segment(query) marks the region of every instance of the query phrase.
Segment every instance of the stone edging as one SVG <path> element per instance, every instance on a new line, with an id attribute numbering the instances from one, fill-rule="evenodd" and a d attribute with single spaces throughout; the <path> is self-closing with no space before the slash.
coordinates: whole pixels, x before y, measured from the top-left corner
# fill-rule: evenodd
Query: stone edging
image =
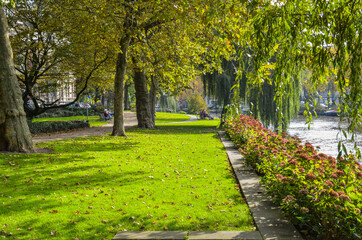
<path id="1" fill-rule="evenodd" d="M 220 131 L 219 134 L 221 140 L 227 152 L 231 164 L 238 182 L 245 197 L 253 217 L 258 230 L 261 234 L 263 239 L 283 239 L 287 240 L 294 239 L 303 239 L 299 232 L 296 229 L 283 215 L 280 208 L 273 203 L 271 197 L 267 196 L 264 187 L 259 183 L 260 179 L 252 168 L 246 166 L 245 159 L 237 149 L 235 149 L 234 143 L 230 140 L 225 138 L 225 132 Z"/>

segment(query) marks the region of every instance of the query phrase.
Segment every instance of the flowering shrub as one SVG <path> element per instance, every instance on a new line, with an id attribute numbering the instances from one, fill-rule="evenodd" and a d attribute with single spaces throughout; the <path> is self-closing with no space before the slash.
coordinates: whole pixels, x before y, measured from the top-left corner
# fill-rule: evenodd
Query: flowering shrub
<path id="1" fill-rule="evenodd" d="M 287 138 L 285 133 L 278 134 L 263 127 L 261 123 L 252 117 L 241 115 L 235 118 L 227 120 L 224 125 L 225 130 L 232 140 L 238 147 L 240 152 L 246 157 L 247 162 L 257 170 L 262 176 L 262 181 L 266 186 L 267 192 L 275 198 L 276 203 L 280 204 L 282 208 L 302 230 L 302 232 L 324 239 L 358 239 L 362 238 L 361 234 L 362 224 L 361 212 L 362 206 L 362 166 L 351 154 L 337 160 L 330 156 L 320 153 L 308 142 L 303 146 L 300 139 L 295 137 Z"/>

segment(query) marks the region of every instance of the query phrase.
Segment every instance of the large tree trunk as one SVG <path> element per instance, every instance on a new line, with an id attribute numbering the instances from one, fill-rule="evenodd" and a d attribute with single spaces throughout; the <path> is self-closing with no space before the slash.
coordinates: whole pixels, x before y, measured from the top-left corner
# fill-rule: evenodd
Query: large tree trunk
<path id="1" fill-rule="evenodd" d="M 127 84 L 125 85 L 124 94 L 124 109 L 126 110 L 130 110 L 129 96 L 127 95 L 129 95 L 128 90 L 131 84 Z"/>
<path id="2" fill-rule="evenodd" d="M 136 94 L 136 107 L 137 113 L 138 127 L 145 128 L 154 129 L 155 125 L 152 119 L 151 111 L 150 107 L 149 96 L 147 86 L 147 81 L 146 76 L 142 68 L 140 68 L 136 66 L 134 69 L 135 74 L 134 79 L 135 88 Z"/>
<path id="3" fill-rule="evenodd" d="M 21 152 L 33 152 L 34 150 L 32 139 L 26 120 L 26 116 L 23 107 L 23 102 L 21 92 L 15 72 L 14 64 L 13 62 L 7 22 L 3 7 L 0 7 L 0 151 Z"/>
<path id="4" fill-rule="evenodd" d="M 156 112 L 155 110 L 156 106 L 157 95 L 158 87 L 158 81 L 156 77 L 154 76 L 152 76 L 151 79 L 151 85 L 149 97 L 150 97 L 150 105 L 152 120 L 152 121 L 155 126 L 155 122 Z"/>
<path id="5" fill-rule="evenodd" d="M 116 74 L 114 84 L 114 124 L 113 129 L 112 136 L 126 136 L 124 125 L 124 95 L 125 77 L 127 65 L 127 53 L 130 42 L 130 36 L 125 36 L 120 42 L 121 51 L 122 52 L 118 53 L 116 69 Z"/>

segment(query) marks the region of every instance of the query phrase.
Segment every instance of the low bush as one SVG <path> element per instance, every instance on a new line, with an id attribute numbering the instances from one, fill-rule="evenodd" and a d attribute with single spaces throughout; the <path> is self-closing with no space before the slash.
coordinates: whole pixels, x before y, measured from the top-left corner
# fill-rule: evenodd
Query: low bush
<path id="1" fill-rule="evenodd" d="M 30 132 L 33 134 L 45 133 L 52 132 L 69 130 L 79 128 L 85 128 L 90 126 L 88 121 L 48 121 L 46 122 L 34 122 L 30 124 L 29 125 Z"/>
<path id="2" fill-rule="evenodd" d="M 50 109 L 43 113 L 37 116 L 37 118 L 41 118 L 60 117 L 81 116 L 86 116 L 87 114 L 87 109 L 85 108 L 80 108 L 70 107 L 66 107 L 68 108 Z M 94 107 L 92 108 L 88 108 L 88 114 L 89 116 L 96 115 L 102 113 L 103 113 L 104 108 L 102 107 L 99 109 Z"/>
<path id="3" fill-rule="evenodd" d="M 182 111 L 180 111 L 179 114 L 186 114 L 186 112 Z"/>
<path id="4" fill-rule="evenodd" d="M 322 239 L 360 239 L 362 226 L 361 210 L 362 206 L 362 167 L 352 154 L 337 160 L 331 156 L 320 153 L 308 142 L 303 146 L 300 139 L 295 137 L 287 138 L 285 133 L 278 134 L 263 127 L 261 123 L 252 117 L 240 115 L 236 118 L 227 120 L 224 125 L 224 129 L 248 161 L 262 176 L 262 182 L 266 185 L 267 191 L 291 218 L 294 224 L 298 225 L 303 233 Z"/>

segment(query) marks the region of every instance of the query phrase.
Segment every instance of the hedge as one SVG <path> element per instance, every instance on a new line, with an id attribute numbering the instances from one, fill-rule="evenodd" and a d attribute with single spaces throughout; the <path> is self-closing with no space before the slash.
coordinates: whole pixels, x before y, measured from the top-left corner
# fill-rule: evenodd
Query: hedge
<path id="1" fill-rule="evenodd" d="M 86 116 L 87 114 L 87 110 L 86 108 L 82 108 L 66 107 L 68 108 L 50 109 L 43 113 L 37 116 L 37 118 L 43 118 L 60 117 L 79 116 Z M 103 106 L 101 111 L 97 110 L 99 109 L 92 108 L 88 108 L 88 114 L 89 116 L 96 115 L 103 113 Z"/>
<path id="2" fill-rule="evenodd" d="M 38 122 L 34 122 L 30 124 L 29 125 L 30 132 L 33 134 L 45 133 L 69 130 L 79 128 L 85 128 L 90 127 L 89 122 L 85 120 L 83 121 L 56 121 Z"/>
<path id="3" fill-rule="evenodd" d="M 285 212 L 304 234 L 314 236 L 318 239 L 361 239 L 362 220 L 361 216 L 362 202 L 362 167 L 353 154 L 338 159 L 319 152 L 308 142 L 302 145 L 300 139 L 295 137 L 287 138 L 285 133 L 278 134 L 263 127 L 261 123 L 252 117 L 241 115 L 233 119 L 228 119 L 224 125 L 224 129 L 245 157 L 248 163 L 254 167 L 262 177 L 262 182 L 266 187 L 268 194 L 274 197 L 275 201 Z"/>

